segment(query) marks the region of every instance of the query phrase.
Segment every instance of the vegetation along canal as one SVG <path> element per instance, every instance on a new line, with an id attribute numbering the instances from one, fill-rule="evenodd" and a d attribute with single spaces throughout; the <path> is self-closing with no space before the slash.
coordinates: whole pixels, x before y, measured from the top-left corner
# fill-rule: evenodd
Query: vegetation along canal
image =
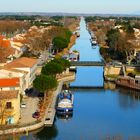
<path id="1" fill-rule="evenodd" d="M 91 66 L 79 66 L 77 69 L 76 80 L 70 84 L 71 86 L 92 87 L 94 88 L 72 88 L 71 90 L 74 94 L 74 109 L 73 116 L 67 119 L 61 119 L 56 117 L 56 120 L 52 128 L 47 128 L 45 127 L 37 132 L 29 133 L 28 136 L 24 135 L 14 136 L 22 140 L 82 140 L 105 139 L 123 139 L 121 140 L 127 139 L 140 138 L 140 103 L 139 96 L 136 91 L 131 91 L 126 89 L 116 88 L 111 89 L 107 88 L 104 88 L 103 71 L 103 67 Z M 101 57 L 99 51 L 99 47 L 92 48 L 90 40 L 90 35 L 88 32 L 84 19 L 81 19 L 80 26 L 80 36 L 77 40 L 76 45 L 71 49 L 77 49 L 80 53 L 80 61 L 101 61 Z M 106 83 L 108 87 L 109 84 Z"/>

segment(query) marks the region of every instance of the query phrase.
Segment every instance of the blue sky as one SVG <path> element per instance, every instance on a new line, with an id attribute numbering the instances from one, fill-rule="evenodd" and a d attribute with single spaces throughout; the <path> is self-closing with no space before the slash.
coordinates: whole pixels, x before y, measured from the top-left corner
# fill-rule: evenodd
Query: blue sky
<path id="1" fill-rule="evenodd" d="M 78 13 L 131 13 L 140 12 L 140 0 L 1 0 L 0 8 L 0 12 L 59 12 Z"/>

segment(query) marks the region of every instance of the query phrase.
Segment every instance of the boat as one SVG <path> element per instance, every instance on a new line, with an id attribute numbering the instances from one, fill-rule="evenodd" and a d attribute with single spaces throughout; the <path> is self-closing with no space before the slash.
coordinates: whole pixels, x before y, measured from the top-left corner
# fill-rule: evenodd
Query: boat
<path id="1" fill-rule="evenodd" d="M 72 93 L 68 90 L 63 90 L 58 96 L 58 101 L 56 109 L 56 111 L 58 115 L 63 115 L 72 114 L 73 112 L 73 101 L 74 97 Z"/>
<path id="2" fill-rule="evenodd" d="M 72 50 L 74 51 L 70 51 L 69 54 L 69 61 L 79 61 L 80 55 L 78 51 L 76 50 Z"/>
<path id="3" fill-rule="evenodd" d="M 91 42 L 93 47 L 96 48 L 95 45 L 96 47 L 97 43 L 96 41 L 93 41 Z"/>
<path id="4" fill-rule="evenodd" d="M 69 71 L 76 72 L 77 71 L 77 67 L 75 66 L 70 66 Z"/>
<path id="5" fill-rule="evenodd" d="M 78 37 L 80 37 L 80 33 L 79 32 L 75 32 L 75 35 Z"/>

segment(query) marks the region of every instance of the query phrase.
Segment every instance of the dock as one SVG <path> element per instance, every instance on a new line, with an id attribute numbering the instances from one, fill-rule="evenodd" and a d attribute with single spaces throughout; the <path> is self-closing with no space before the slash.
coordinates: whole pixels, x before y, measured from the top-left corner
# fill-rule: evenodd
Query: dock
<path id="1" fill-rule="evenodd" d="M 48 111 L 47 118 L 45 118 L 45 120 L 44 125 L 48 127 L 54 126 L 53 125 L 55 118 L 56 110 L 54 108 L 50 108 Z"/>
<path id="2" fill-rule="evenodd" d="M 48 127 L 52 127 L 54 123 L 55 119 L 56 109 L 56 103 L 58 94 L 60 93 L 62 89 L 63 83 L 67 81 L 74 80 L 75 78 L 75 74 L 72 75 L 64 78 L 60 81 L 57 89 L 54 93 L 52 101 L 49 106 L 46 110 L 46 114 L 44 120 L 44 125 Z"/>

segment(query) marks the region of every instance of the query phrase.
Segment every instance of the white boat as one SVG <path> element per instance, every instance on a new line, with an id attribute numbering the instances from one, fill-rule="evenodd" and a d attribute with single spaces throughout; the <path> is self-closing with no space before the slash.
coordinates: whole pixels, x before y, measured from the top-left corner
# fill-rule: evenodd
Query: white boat
<path id="1" fill-rule="evenodd" d="M 71 114 L 73 113 L 73 105 L 74 97 L 72 93 L 68 90 L 65 90 L 61 92 L 58 96 L 58 102 L 56 110 L 58 115 Z"/>
<path id="2" fill-rule="evenodd" d="M 97 42 L 93 40 L 91 43 L 92 43 L 92 46 L 94 46 L 94 49 L 97 44 Z"/>

